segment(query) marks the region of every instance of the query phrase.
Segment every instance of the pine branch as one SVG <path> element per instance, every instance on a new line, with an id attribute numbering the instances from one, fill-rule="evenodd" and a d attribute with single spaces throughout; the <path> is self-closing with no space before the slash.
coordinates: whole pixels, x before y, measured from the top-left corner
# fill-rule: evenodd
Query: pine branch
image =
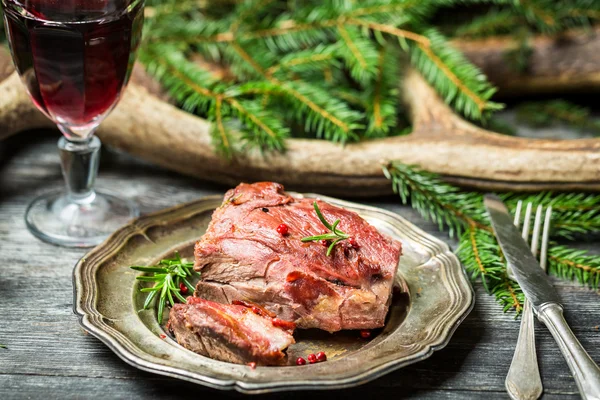
<path id="1" fill-rule="evenodd" d="M 213 20 L 203 15 L 196 19 L 187 19 L 184 13 L 172 12 L 168 9 L 163 10 L 155 9 L 152 16 L 146 20 L 143 38 L 144 42 L 149 43 L 179 43 L 183 42 L 187 44 L 216 44 L 224 42 L 233 41 L 234 35 L 229 31 L 230 19 Z"/>
<path id="2" fill-rule="evenodd" d="M 249 1 L 244 1 L 237 7 L 235 19 L 229 28 L 231 32 L 236 33 L 242 24 L 249 18 L 260 19 L 260 13 L 265 7 L 274 2 L 274 0 L 253 0 Z"/>
<path id="3" fill-rule="evenodd" d="M 534 28 L 543 33 L 555 33 L 579 26 L 589 26 L 593 20 L 598 18 L 600 11 L 600 5 L 597 1 L 581 0 L 564 1 L 559 2 L 551 0 L 521 0 L 514 3 L 515 10 L 525 16 L 525 17 Z"/>
<path id="4" fill-rule="evenodd" d="M 294 136 L 322 138 L 342 142 L 393 135 L 406 131 L 397 124 L 404 119 L 396 94 L 401 68 L 380 54 L 381 48 L 406 51 L 412 62 L 446 101 L 459 112 L 474 120 L 481 120 L 502 106 L 491 101 L 494 90 L 479 70 L 448 45 L 443 36 L 431 28 L 434 15 L 443 7 L 481 3 L 494 4 L 496 8 L 463 30 L 468 34 L 484 34 L 485 29 L 497 31 L 518 21 L 529 21 L 525 15 L 549 0 L 528 0 L 524 6 L 508 0 L 438 0 L 434 2 L 414 0 L 394 0 L 277 2 L 270 0 L 229 1 L 213 6 L 211 1 L 199 3 L 195 0 L 151 0 L 143 47 L 168 44 L 194 65 L 194 53 L 199 53 L 208 64 L 212 63 L 227 71 L 227 82 L 205 84 L 197 80 L 181 93 L 181 79 L 163 78 L 169 90 L 185 100 L 185 108 L 217 122 L 213 132 L 213 140 L 224 154 L 232 154 L 236 140 L 253 141 L 255 147 L 265 149 L 283 149 L 282 138 L 293 132 Z M 597 8 L 586 0 L 575 0 L 568 5 L 549 7 L 545 9 L 561 26 L 592 19 Z M 528 40 L 522 40 L 517 48 L 507 56 L 526 69 L 528 58 Z M 246 132 L 228 133 L 228 127 L 233 125 L 235 118 L 240 118 L 244 126 L 252 125 Z M 263 122 L 256 124 L 241 109 L 262 111 L 258 104 L 266 111 L 259 118 Z M 195 65 L 198 70 L 210 70 L 210 65 Z M 527 34 L 536 26 L 532 24 L 521 31 Z M 215 93 L 208 95 L 193 84 Z M 407 61 L 395 56 L 399 65 Z M 252 103 L 249 107 L 239 107 L 247 101 Z M 151 71 L 153 59 L 147 58 Z M 237 100 L 232 108 L 232 95 Z M 215 98 L 220 98 L 218 108 Z"/>
<path id="5" fill-rule="evenodd" d="M 274 150 L 281 151 L 285 150 L 284 139 L 289 136 L 289 129 L 285 127 L 280 119 L 267 110 L 263 108 L 259 101 L 243 100 L 237 100 L 233 98 L 225 98 L 224 100 L 228 102 L 234 114 L 243 122 L 247 129 L 243 130 L 241 137 L 246 146 L 257 147 L 264 150 Z"/>
<path id="6" fill-rule="evenodd" d="M 518 314 L 521 310 L 524 299 L 523 294 L 517 283 L 508 279 L 506 271 L 506 261 L 490 227 L 480 193 L 463 191 L 442 181 L 439 176 L 398 162 L 392 162 L 383 168 L 384 173 L 392 182 L 395 192 L 399 194 L 403 203 L 409 203 L 426 218 L 438 223 L 440 230 L 448 229 L 450 237 L 459 231 L 459 246 L 456 253 L 473 279 L 479 279 L 489 293 L 494 295 L 505 311 L 513 308 Z M 503 199 L 510 209 L 514 209 L 518 201 L 531 202 L 535 205 L 553 206 L 553 235 L 557 237 L 571 237 L 572 232 L 600 233 L 600 225 L 593 225 L 600 220 L 600 195 L 584 194 L 566 194 L 539 193 L 534 195 L 528 194 L 504 194 Z M 600 256 L 589 255 L 586 252 L 552 244 L 548 254 L 550 272 L 565 279 L 576 279 L 580 282 L 596 288 L 600 280 Z"/>
<path id="7" fill-rule="evenodd" d="M 507 275 L 506 264 L 493 233 L 475 227 L 471 227 L 460 237 L 459 246 L 456 253 L 473 280 L 480 279 L 484 286 L 487 292 L 495 296 L 498 303 L 502 305 L 505 312 L 513 308 L 518 315 L 521 312 L 524 301 L 524 296 L 520 288 L 516 282 L 510 280 Z"/>
<path id="8" fill-rule="evenodd" d="M 397 86 L 399 73 L 398 69 L 399 59 L 391 47 L 380 47 L 379 52 L 376 75 L 374 84 L 367 89 L 365 95 L 366 101 L 363 102 L 368 120 L 368 125 L 365 134 L 367 138 L 385 137 L 389 135 L 390 131 L 396 127 L 398 122 L 397 116 L 399 107 L 399 95 Z"/>
<path id="9" fill-rule="evenodd" d="M 466 116 L 473 119 L 484 119 L 492 112 L 504 108 L 501 104 L 489 101 L 496 89 L 489 84 L 479 69 L 464 58 L 462 54 L 456 50 L 435 30 L 429 30 L 423 35 L 430 40 L 430 46 L 425 46 L 421 44 L 411 45 L 410 50 L 412 63 L 424 76 L 448 103 Z"/>
<path id="10" fill-rule="evenodd" d="M 239 139 L 242 143 L 242 147 L 251 147 L 263 150 L 274 150 L 281 151 L 285 149 L 284 140 L 289 134 L 289 130 L 283 126 L 282 122 L 268 111 L 262 109 L 260 103 L 248 100 L 236 99 L 233 91 L 223 92 L 224 88 L 212 78 L 212 73 L 187 60 L 183 54 L 171 45 L 160 45 L 147 46 L 139 53 L 139 60 L 146 64 L 148 70 L 168 88 L 171 96 L 187 111 L 203 113 L 212 121 L 216 120 L 217 124 L 211 130 L 213 142 L 222 154 L 229 156 L 233 155 L 232 134 L 227 131 L 226 119 L 233 117 L 239 118 L 247 129 L 240 131 Z"/>
<path id="11" fill-rule="evenodd" d="M 366 27 L 376 32 L 385 33 L 394 36 L 400 41 L 405 49 L 407 45 L 407 40 L 413 41 L 419 45 L 426 47 L 431 47 L 431 41 L 427 37 L 410 31 L 392 26 L 374 22 L 361 19 L 352 19 L 346 20 L 349 24 Z"/>
<path id="12" fill-rule="evenodd" d="M 348 23 L 364 26 L 377 32 L 390 34 L 398 39 L 403 48 L 408 48 L 411 55 L 411 61 L 448 103 L 469 118 L 477 120 L 485 119 L 492 112 L 504 108 L 501 104 L 489 101 L 496 89 L 488 83 L 484 75 L 472 64 L 446 42 L 442 35 L 432 29 L 426 30 L 424 34 L 419 34 L 398 28 L 358 19 L 350 19 Z M 410 46 L 408 41 L 413 42 Z"/>
<path id="13" fill-rule="evenodd" d="M 549 0 L 519 0 L 519 1 L 498 2 L 499 7 L 492 8 L 483 14 L 476 16 L 470 21 L 458 26 L 455 31 L 455 35 L 466 37 L 483 37 L 501 34 L 509 34 L 523 27 L 532 32 L 551 33 L 557 33 L 571 28 L 588 26 L 600 18 L 600 4 L 592 0 L 557 1 Z"/>
<path id="14" fill-rule="evenodd" d="M 233 50 L 261 77 L 273 84 L 266 90 L 272 94 L 278 93 L 286 96 L 287 100 L 295 106 L 295 119 L 299 122 L 303 122 L 307 131 L 315 132 L 317 137 L 343 143 L 352 140 L 356 140 L 357 136 L 353 131 L 362 127 L 357 123 L 361 115 L 349 109 L 346 104 L 332 97 L 326 91 L 301 81 L 282 82 L 266 73 L 258 61 L 237 44 L 233 44 Z"/>
<path id="15" fill-rule="evenodd" d="M 295 9 L 293 13 L 283 13 L 267 24 L 242 25 L 239 15 L 227 30 L 221 22 L 203 30 L 200 26 L 178 25 L 179 33 L 170 29 L 156 35 L 164 41 L 179 38 L 189 38 L 186 43 L 205 46 L 230 43 L 222 51 L 235 74 L 241 79 L 256 78 L 257 65 L 249 67 L 249 60 L 243 57 L 236 47 L 240 47 L 254 58 L 260 68 L 271 72 L 277 62 L 276 58 L 263 62 L 258 58 L 269 55 L 269 51 L 253 50 L 261 41 L 271 53 L 313 48 L 319 43 L 334 43 L 342 45 L 336 54 L 344 60 L 353 79 L 365 86 L 374 80 L 377 72 L 378 51 L 370 35 L 371 31 L 378 42 L 383 43 L 382 33 L 395 36 L 403 42 L 407 40 L 415 41 L 426 56 L 436 66 L 436 70 L 427 77 L 437 83 L 436 87 L 447 100 L 470 118 L 479 119 L 486 113 L 499 107 L 488 101 L 493 91 L 477 70 L 467 69 L 467 61 L 444 49 L 447 44 L 441 42 L 441 36 L 437 34 L 434 48 L 429 38 L 391 24 L 405 24 L 431 14 L 432 5 L 414 0 L 394 0 L 389 1 L 371 1 L 353 4 L 341 2 Z M 469 73 L 476 74 L 474 81 L 463 83 L 462 79 Z M 215 58 L 215 47 L 199 49 Z M 438 72 L 444 73 L 448 83 L 436 78 Z M 422 63 L 421 69 L 431 71 L 430 67 Z M 362 35 L 355 25 L 365 29 Z M 390 17 L 390 10 L 398 13 Z M 242 47 L 235 43 L 245 43 Z"/>
<path id="16" fill-rule="evenodd" d="M 295 107 L 295 120 L 300 123 L 304 123 L 305 130 L 315 132 L 317 137 L 342 143 L 349 141 L 356 140 L 358 136 L 355 131 L 361 128 L 360 122 L 360 114 L 349 108 L 347 104 L 333 97 L 323 89 L 300 81 L 288 82 L 284 87 L 288 98 Z"/>
<path id="17" fill-rule="evenodd" d="M 231 133 L 231 130 L 226 128 L 223 115 L 229 114 L 229 112 L 223 112 L 223 99 L 219 96 L 216 100 L 214 108 L 211 109 L 211 113 L 214 117 L 215 122 L 211 128 L 211 136 L 213 144 L 219 153 L 230 159 L 233 157 L 234 150 L 233 149 L 233 141 Z"/>
<path id="18" fill-rule="evenodd" d="M 510 136 L 514 136 L 517 134 L 517 130 L 516 126 L 509 122 L 499 118 L 492 117 L 487 120 L 481 125 L 490 130 L 499 133 Z"/>
<path id="19" fill-rule="evenodd" d="M 526 17 L 528 21 L 538 28 L 540 31 L 549 33 L 558 31 L 560 28 L 559 22 L 556 15 L 551 11 L 554 7 L 553 6 L 554 0 L 519 0 L 514 5 L 515 9 Z"/>
<path id="20" fill-rule="evenodd" d="M 560 193 L 556 194 L 547 192 L 536 194 L 507 194 L 502 197 L 509 208 L 514 209 L 519 199 L 525 203 L 530 202 L 535 205 L 541 205 L 544 207 L 552 206 L 553 207 L 551 236 L 555 238 L 573 240 L 575 236 L 581 236 L 588 235 L 600 232 L 600 195 L 595 194 L 575 193 Z"/>
<path id="21" fill-rule="evenodd" d="M 224 59 L 227 64 L 231 66 L 232 71 L 240 81 L 252 79 L 267 79 L 266 73 L 266 69 L 276 63 L 276 55 L 268 51 L 267 47 L 260 43 L 246 43 L 230 42 L 224 49 Z M 252 55 L 248 52 L 247 48 L 252 48 Z"/>
<path id="22" fill-rule="evenodd" d="M 485 14 L 476 17 L 467 23 L 458 27 L 455 32 L 456 37 L 474 38 L 478 38 L 511 33 L 523 24 L 523 18 L 512 9 L 503 9 L 493 8 Z"/>
<path id="23" fill-rule="evenodd" d="M 266 72 L 267 77 L 275 76 L 278 78 L 286 76 L 284 74 L 290 72 L 301 75 L 322 72 L 325 67 L 341 69 L 341 64 L 337 59 L 337 53 L 340 48 L 336 45 L 319 45 L 314 48 L 290 53 L 282 57 L 278 62 L 267 69 Z"/>
<path id="24" fill-rule="evenodd" d="M 513 33 L 515 44 L 513 48 L 506 51 L 504 55 L 505 60 L 512 68 L 516 73 L 525 73 L 529 67 L 529 63 L 533 50 L 530 45 L 530 32 L 527 28 L 516 28 Z"/>
<path id="25" fill-rule="evenodd" d="M 514 308 L 516 318 L 522 311 L 525 300 L 525 295 L 517 282 L 509 279 L 506 274 L 501 282 L 493 288 L 491 294 L 495 296 L 498 303 L 502 305 L 505 313 Z"/>
<path id="26" fill-rule="evenodd" d="M 593 256 L 584 250 L 573 249 L 566 246 L 555 245 L 549 249 L 548 255 L 549 269 L 550 273 L 566 280 L 577 280 L 580 284 L 585 285 L 591 288 L 598 289 L 600 285 L 600 257 L 597 255 Z"/>
<path id="27" fill-rule="evenodd" d="M 600 212 L 596 211 L 588 211 L 590 212 L 580 213 L 576 212 L 565 215 L 561 215 L 562 218 L 555 219 L 553 226 L 554 228 L 553 237 L 570 239 L 572 240 L 578 237 L 582 237 L 588 234 L 600 232 Z"/>
<path id="28" fill-rule="evenodd" d="M 382 1 L 368 1 L 360 2 L 360 5 L 348 13 L 347 17 L 352 18 L 369 16 L 370 17 L 380 17 L 389 18 L 390 16 L 400 12 L 405 12 L 420 16 L 430 15 L 434 12 L 435 8 L 432 3 L 421 1 L 412 0 L 396 1 L 390 1 L 384 0 Z"/>
<path id="29" fill-rule="evenodd" d="M 420 212 L 423 217 L 437 222 L 441 230 L 448 228 L 450 237 L 456 234 L 459 238 L 458 256 L 473 279 L 480 279 L 488 293 L 493 294 L 506 311 L 513 308 L 518 314 L 522 308 L 523 296 L 518 286 L 507 278 L 505 261 L 488 224 L 483 205 L 483 198 L 481 194 L 473 192 L 462 192 L 458 188 L 443 182 L 437 175 L 399 163 L 395 162 L 384 167 L 384 173 L 392 182 L 395 192 L 399 194 L 403 203 L 407 204 L 409 200 L 413 208 Z"/>
<path id="30" fill-rule="evenodd" d="M 485 119 L 492 112 L 504 108 L 501 104 L 491 102 L 490 99 L 495 92 L 495 88 L 490 85 L 482 73 L 456 50 L 451 47 L 439 33 L 432 29 L 426 30 L 424 34 L 418 34 L 407 30 L 358 19 L 350 19 L 349 23 L 363 26 L 380 33 L 386 33 L 396 37 L 403 48 L 407 48 L 411 54 L 411 61 L 447 102 L 469 118 L 477 120 Z"/>
<path id="31" fill-rule="evenodd" d="M 138 60 L 144 64 L 149 72 L 169 91 L 170 96 L 174 99 L 186 110 L 190 112 L 201 112 L 209 110 L 218 95 L 211 89 L 215 82 L 210 71 L 205 70 L 192 63 L 175 47 L 171 45 L 162 45 L 157 44 L 150 46 L 146 46 L 139 51 Z"/>
<path id="32" fill-rule="evenodd" d="M 400 195 L 403 204 L 408 204 L 409 197 L 412 207 L 418 211 L 423 217 L 437 223 L 440 229 L 448 228 L 450 237 L 460 236 L 465 229 L 473 227 L 483 230 L 490 231 L 487 221 L 487 217 L 483 208 L 483 197 L 480 193 L 470 192 L 462 192 L 459 188 L 443 182 L 438 175 L 420 169 L 396 162 L 392 162 L 382 168 L 387 178 L 392 181 L 394 192 Z"/>
<path id="33" fill-rule="evenodd" d="M 592 131 L 597 134 L 600 134 L 600 120 L 591 117 L 590 109 L 561 99 L 554 100 L 522 103 L 517 108 L 517 120 L 533 127 L 545 127 L 550 126 L 556 123 L 562 123 L 571 126 L 580 130 L 587 130 Z"/>
<path id="34" fill-rule="evenodd" d="M 280 82 L 271 78 L 269 82 L 253 82 L 242 85 L 238 88 L 240 94 L 266 94 L 274 96 L 280 96 L 289 106 L 292 118 L 297 122 L 303 124 L 307 132 L 314 132 L 317 137 L 343 143 L 349 141 L 358 139 L 355 130 L 362 128 L 359 123 L 360 114 L 350 109 L 347 104 L 333 97 L 324 90 L 301 81 Z"/>
<path id="35" fill-rule="evenodd" d="M 311 48 L 323 43 L 329 43 L 335 35 L 335 28 L 337 21 L 333 20 L 329 21 L 302 24 L 291 20 L 282 20 L 277 27 L 260 30 L 253 32 L 245 33 L 241 38 L 259 39 L 264 40 L 268 47 L 275 51 L 288 52 Z"/>
<path id="36" fill-rule="evenodd" d="M 364 86 L 368 85 L 374 79 L 377 72 L 378 60 L 379 60 L 378 51 L 373 42 L 361 36 L 360 31 L 354 27 L 346 27 L 342 22 L 336 27 L 341 38 L 345 51 L 339 51 L 349 68 L 351 76 L 359 83 Z"/>

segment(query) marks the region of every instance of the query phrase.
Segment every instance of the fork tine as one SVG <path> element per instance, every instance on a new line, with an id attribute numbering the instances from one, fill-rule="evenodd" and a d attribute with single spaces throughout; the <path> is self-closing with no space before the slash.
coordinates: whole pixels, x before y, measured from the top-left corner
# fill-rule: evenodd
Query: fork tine
<path id="1" fill-rule="evenodd" d="M 532 207 L 532 203 L 528 203 L 526 207 L 525 216 L 523 221 L 522 236 L 526 243 L 529 243 L 529 230 L 531 217 Z"/>
<path id="2" fill-rule="evenodd" d="M 531 250 L 534 256 L 537 257 L 538 248 L 539 248 L 540 233 L 542 222 L 542 206 L 538 205 L 536 212 L 534 223 L 532 238 L 531 246 Z"/>
<path id="3" fill-rule="evenodd" d="M 545 271 L 547 268 L 547 253 L 549 238 L 549 233 L 551 221 L 552 208 L 550 205 L 546 210 L 543 230 L 542 235 L 542 239 L 540 259 L 540 265 Z"/>
<path id="4" fill-rule="evenodd" d="M 522 209 L 522 200 L 519 200 L 516 207 L 514 217 L 514 224 L 518 229 L 520 226 L 520 217 Z"/>

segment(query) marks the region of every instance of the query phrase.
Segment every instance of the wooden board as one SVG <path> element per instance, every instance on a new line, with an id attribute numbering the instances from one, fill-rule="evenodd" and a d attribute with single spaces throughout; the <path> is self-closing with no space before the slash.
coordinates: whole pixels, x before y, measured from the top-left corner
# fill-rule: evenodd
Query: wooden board
<path id="1" fill-rule="evenodd" d="M 122 361 L 100 342 L 80 329 L 72 309 L 71 271 L 76 261 L 84 254 L 85 250 L 63 249 L 40 242 L 27 232 L 23 219 L 27 203 L 40 192 L 63 185 L 56 146 L 57 133 L 31 132 L 0 142 L 0 251 L 3 261 L 0 279 L 0 342 L 9 347 L 0 351 L 0 399 L 140 399 L 159 398 L 174 399 L 197 398 L 202 399 L 249 398 L 233 394 L 225 394 L 184 382 L 139 371 Z M 507 399 L 503 386 L 518 332 L 518 322 L 501 312 L 501 308 L 476 284 L 476 307 L 456 332 L 448 347 L 425 361 L 400 370 L 357 389 L 334 392 L 290 393 L 252 397 L 258 399 L 329 399 L 335 398 L 388 399 L 414 398 L 423 399 Z M 210 194 L 223 193 L 227 187 L 203 183 L 112 152 L 104 152 L 98 186 L 115 191 L 138 201 L 145 213 Z M 567 318 L 576 334 L 595 360 L 600 362 L 600 326 L 599 294 L 574 284 L 556 281 L 567 310 Z M 547 399 L 577 399 L 576 387 L 560 354 L 546 329 L 537 323 L 538 351 Z M 369 204 L 394 211 L 455 247 L 455 242 L 438 232 L 434 224 L 426 223 L 411 209 L 400 206 L 397 197 L 381 197 L 369 200 Z M 599 250 L 598 242 L 579 246 Z"/>

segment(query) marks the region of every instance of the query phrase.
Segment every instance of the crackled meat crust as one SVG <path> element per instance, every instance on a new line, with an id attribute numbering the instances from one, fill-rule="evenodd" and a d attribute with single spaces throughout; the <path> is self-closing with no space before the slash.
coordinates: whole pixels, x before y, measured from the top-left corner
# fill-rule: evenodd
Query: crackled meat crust
<path id="1" fill-rule="evenodd" d="M 286 357 L 285 350 L 291 344 L 295 343 L 292 335 L 294 328 L 293 323 L 282 321 L 269 315 L 258 306 L 246 304 L 230 305 L 221 304 L 194 297 L 188 297 L 187 304 L 175 304 L 171 310 L 169 316 L 168 328 L 174 335 L 179 344 L 199 354 L 219 360 L 242 364 L 251 362 L 255 362 L 260 365 L 275 365 L 282 364 Z"/>
<path id="2" fill-rule="evenodd" d="M 313 199 L 296 199 L 285 193 L 282 185 L 270 182 L 242 184 L 226 193 L 223 204 L 215 211 L 207 231 L 195 247 L 195 269 L 202 272 L 202 277 L 196 288 L 196 296 L 227 304 L 235 300 L 249 300 L 263 305 L 282 319 L 293 321 L 301 328 L 318 328 L 332 332 L 344 329 L 369 329 L 383 326 L 391 298 L 391 291 L 401 252 L 400 243 L 382 234 L 355 213 L 317 200 L 322 213 L 331 222 L 340 219 L 339 229 L 355 238 L 359 248 L 353 248 L 346 240 L 335 246 L 331 256 L 326 255 L 327 248 L 318 242 L 302 243 L 301 238 L 328 231 L 318 219 L 313 207 Z M 281 223 L 288 225 L 289 233 L 283 236 L 276 231 Z"/>

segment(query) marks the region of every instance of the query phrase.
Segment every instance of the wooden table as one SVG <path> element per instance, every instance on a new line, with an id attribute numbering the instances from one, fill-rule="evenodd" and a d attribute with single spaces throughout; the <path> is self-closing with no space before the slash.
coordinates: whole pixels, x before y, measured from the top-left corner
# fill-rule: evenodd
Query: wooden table
<path id="1" fill-rule="evenodd" d="M 86 251 L 60 248 L 38 241 L 26 229 L 23 218 L 27 203 L 38 193 L 63 185 L 56 148 L 57 132 L 31 132 L 0 142 L 0 251 L 2 262 L 0 266 L 0 342 L 8 347 L 0 350 L 0 399 L 21 398 L 67 399 L 72 398 L 145 398 L 202 399 L 244 397 L 236 393 L 220 392 L 185 382 L 140 371 L 123 362 L 99 341 L 81 329 L 72 311 L 73 293 L 71 279 L 72 267 Z M 476 284 L 476 306 L 464 323 L 459 327 L 447 348 L 436 353 L 429 359 L 392 373 L 383 378 L 354 389 L 334 392 L 282 393 L 263 397 L 290 399 L 342 398 L 357 395 L 364 399 L 431 398 L 458 399 L 481 398 L 508 398 L 504 390 L 504 382 L 518 333 L 518 322 L 509 314 L 503 314 L 500 307 Z M 226 189 L 174 174 L 111 152 L 104 152 L 98 186 L 116 191 L 137 201 L 143 212 L 149 212 L 211 194 L 222 193 Z M 566 317 L 576 334 L 595 360 L 600 362 L 600 298 L 597 293 L 570 283 L 555 281 L 566 306 Z M 546 398 L 577 398 L 577 392 L 567 367 L 548 332 L 537 324 L 538 348 Z M 411 209 L 402 206 L 396 197 L 372 199 L 367 203 L 394 211 L 453 246 L 457 243 L 449 239 Z M 597 243 L 580 244 L 582 248 L 598 249 Z"/>

